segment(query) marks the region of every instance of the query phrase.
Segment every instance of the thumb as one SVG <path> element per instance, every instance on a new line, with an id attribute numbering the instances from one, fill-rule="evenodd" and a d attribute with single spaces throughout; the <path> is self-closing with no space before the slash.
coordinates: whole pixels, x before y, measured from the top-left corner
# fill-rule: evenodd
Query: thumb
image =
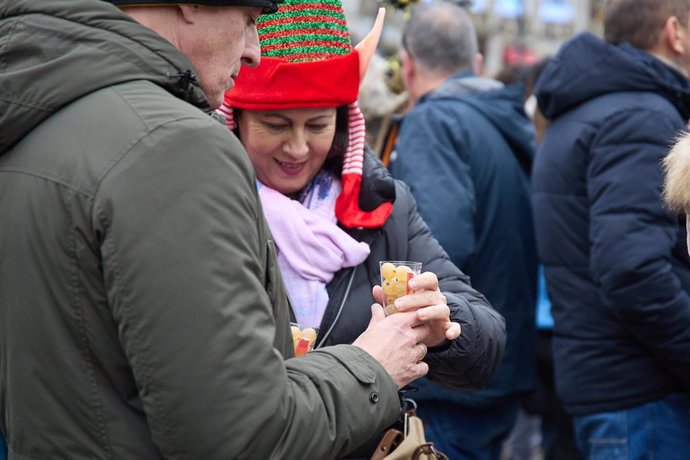
<path id="1" fill-rule="evenodd" d="M 383 300 L 383 291 L 381 286 L 377 285 L 374 285 L 372 289 L 372 294 L 376 303 L 382 304 Z"/>
<path id="2" fill-rule="evenodd" d="M 383 308 L 380 304 L 376 303 L 374 303 L 371 307 L 372 317 L 369 324 L 372 325 L 386 318 L 386 316 Z"/>

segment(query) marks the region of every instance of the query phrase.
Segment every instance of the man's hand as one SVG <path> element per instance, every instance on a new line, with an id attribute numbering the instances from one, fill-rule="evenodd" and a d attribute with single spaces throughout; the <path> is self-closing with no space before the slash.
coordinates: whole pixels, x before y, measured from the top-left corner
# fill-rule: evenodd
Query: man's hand
<path id="1" fill-rule="evenodd" d="M 388 372 L 400 388 L 425 375 L 429 369 L 427 364 L 421 361 L 426 354 L 427 350 L 424 340 L 429 332 L 429 328 L 418 320 L 414 312 L 396 314 L 386 317 L 383 308 L 378 304 L 372 304 L 372 318 L 367 329 L 354 341 L 353 345 L 358 346 L 375 358 Z"/>
<path id="2" fill-rule="evenodd" d="M 461 335 L 460 324 L 450 321 L 450 311 L 445 297 L 439 289 L 437 276 L 431 272 L 425 272 L 410 279 L 408 285 L 413 292 L 396 300 L 395 307 L 398 312 L 414 312 L 418 320 L 429 326 L 429 335 L 422 341 L 426 346 L 431 347 L 440 346 L 448 340 L 453 340 Z M 377 302 L 381 302 L 383 293 L 380 286 L 373 286 L 373 296 Z"/>

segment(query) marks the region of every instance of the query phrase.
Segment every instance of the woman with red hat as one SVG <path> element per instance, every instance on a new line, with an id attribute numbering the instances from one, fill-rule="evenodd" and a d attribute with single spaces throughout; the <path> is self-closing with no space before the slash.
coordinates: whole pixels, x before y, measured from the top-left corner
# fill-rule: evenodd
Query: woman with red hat
<path id="1" fill-rule="evenodd" d="M 391 178 L 381 163 L 364 148 L 365 122 L 357 104 L 359 84 L 378 41 L 384 19 L 381 11 L 372 32 L 353 49 L 339 0 L 287 1 L 276 14 L 266 15 L 256 22 L 263 54 L 259 67 L 243 69 L 219 111 L 243 144 L 255 168 L 261 202 L 276 245 L 281 272 L 289 294 L 296 323 L 320 328 L 315 347 L 352 342 L 367 326 L 372 317 L 371 301 L 381 302 L 382 292 L 379 282 L 379 260 L 413 260 L 421 262 L 425 272 L 408 281 L 412 293 L 395 301 L 396 311 L 417 315 L 420 324 L 427 324 L 431 331 L 424 343 L 429 351 L 423 359 L 429 366 L 429 378 L 456 389 L 474 389 L 488 384 L 500 359 L 505 341 L 504 319 L 491 308 L 483 296 L 471 288 L 468 277 L 452 264 L 421 218 L 407 186 Z M 374 308 L 373 315 L 383 315 L 383 310 Z"/>

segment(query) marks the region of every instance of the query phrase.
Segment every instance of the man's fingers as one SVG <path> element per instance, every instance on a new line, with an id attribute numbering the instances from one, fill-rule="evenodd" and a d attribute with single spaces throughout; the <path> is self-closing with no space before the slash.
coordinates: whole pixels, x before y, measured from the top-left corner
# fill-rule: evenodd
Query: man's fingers
<path id="1" fill-rule="evenodd" d="M 419 347 L 419 355 L 420 355 L 417 361 L 418 362 L 423 360 L 423 359 L 426 355 L 428 350 L 426 345 L 423 343 L 418 343 L 417 346 L 418 349 Z"/>
<path id="2" fill-rule="evenodd" d="M 428 325 L 426 324 L 421 324 L 412 328 L 412 332 L 413 332 L 417 343 L 422 342 L 428 335 L 430 330 Z"/>
<path id="3" fill-rule="evenodd" d="M 413 367 L 415 376 L 412 380 L 415 380 L 424 376 L 428 373 L 429 369 L 429 368 L 428 364 L 423 361 L 420 361 Z"/>

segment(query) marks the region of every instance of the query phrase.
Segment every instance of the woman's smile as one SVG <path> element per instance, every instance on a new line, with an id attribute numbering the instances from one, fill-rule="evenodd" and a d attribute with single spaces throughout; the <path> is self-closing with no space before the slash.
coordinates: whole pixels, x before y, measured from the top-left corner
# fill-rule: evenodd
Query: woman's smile
<path id="1" fill-rule="evenodd" d="M 284 162 L 276 159 L 276 161 L 283 172 L 287 175 L 294 176 L 299 175 L 303 171 L 307 161 L 298 163 L 292 162 Z"/>

